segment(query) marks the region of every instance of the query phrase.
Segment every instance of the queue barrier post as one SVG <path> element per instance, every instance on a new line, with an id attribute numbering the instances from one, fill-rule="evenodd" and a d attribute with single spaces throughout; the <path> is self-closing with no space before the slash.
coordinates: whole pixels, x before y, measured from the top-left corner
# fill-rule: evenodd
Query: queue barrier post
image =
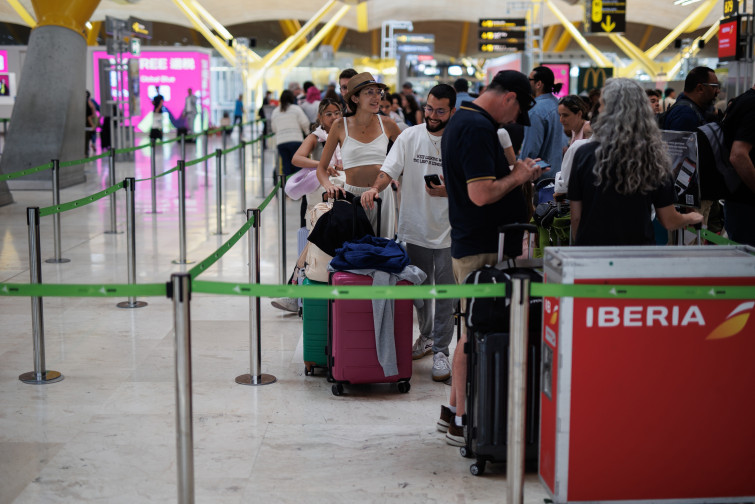
<path id="1" fill-rule="evenodd" d="M 62 257 L 61 244 L 61 229 L 60 212 L 56 212 L 53 216 L 54 250 L 54 257 L 45 260 L 46 263 L 67 263 L 71 260 Z M 60 178 L 60 164 L 58 159 L 52 159 L 52 170 L 51 174 L 52 178 L 52 187 L 53 205 L 56 206 L 60 205 L 60 186 L 59 182 Z"/>
<path id="2" fill-rule="evenodd" d="M 43 297 L 31 297 L 34 366 L 34 370 L 19 375 L 19 380 L 24 383 L 37 385 L 53 383 L 63 380 L 63 376 L 60 372 L 46 369 L 45 360 L 43 307 Z M 42 284 L 41 266 L 40 233 L 39 226 L 40 222 L 39 207 L 27 207 L 27 216 L 29 251 L 30 284 Z"/>
<path id="3" fill-rule="evenodd" d="M 220 235 L 224 234 L 222 230 L 222 172 L 221 168 L 222 162 L 222 150 L 217 148 L 215 152 L 216 162 L 216 214 L 217 230 L 216 235 Z"/>
<path id="4" fill-rule="evenodd" d="M 186 232 L 186 193 L 185 170 L 185 161 L 179 159 L 177 172 L 178 178 L 178 200 L 179 222 L 179 259 L 171 261 L 174 264 L 189 264 L 195 262 L 187 259 Z"/>
<path id="5" fill-rule="evenodd" d="M 135 178 L 126 178 L 124 181 L 124 187 L 126 191 L 127 236 L 127 250 L 128 282 L 131 286 L 136 284 L 136 258 L 135 219 Z M 121 302 L 116 305 L 120 308 L 140 308 L 145 306 L 149 303 L 142 301 L 137 301 L 134 296 L 129 296 L 128 301 Z"/>
<path id="6" fill-rule="evenodd" d="M 278 381 L 275 376 L 261 373 L 261 299 L 257 296 L 252 296 L 249 300 L 250 344 L 250 373 L 238 376 L 235 380 L 237 384 L 258 386 L 270 384 Z M 247 209 L 247 220 L 253 218 L 252 230 L 248 233 L 249 265 L 249 284 L 260 284 L 261 275 L 260 218 L 261 212 L 259 208 Z"/>
<path id="7" fill-rule="evenodd" d="M 246 151 L 246 142 L 242 139 L 240 139 L 239 157 L 240 175 L 240 207 L 239 213 L 245 213 L 246 203 Z"/>
<path id="8" fill-rule="evenodd" d="M 286 200 L 285 189 L 286 177 L 281 172 L 280 179 L 280 187 L 278 197 L 278 237 L 279 259 L 279 273 L 280 283 L 285 284 L 287 280 L 286 275 L 286 223 L 285 200 Z"/>
<path id="9" fill-rule="evenodd" d="M 121 234 L 117 229 L 116 215 L 117 213 L 117 196 L 116 198 L 117 191 L 113 191 L 109 196 L 110 204 L 110 230 L 104 232 L 107 234 Z M 116 184 L 115 179 L 115 161 L 116 149 L 112 145 L 109 149 L 108 165 L 109 169 L 109 186 L 112 186 Z"/>
<path id="10" fill-rule="evenodd" d="M 150 138 L 150 148 L 151 152 L 150 157 L 150 162 L 151 178 L 150 182 L 151 186 L 151 211 L 150 213 L 154 214 L 159 213 L 156 208 L 156 142 L 156 138 Z"/>
<path id="11" fill-rule="evenodd" d="M 207 160 L 209 145 L 208 147 L 209 139 L 209 130 L 204 130 L 203 154 L 204 159 L 205 157 L 204 166 L 204 173 L 205 187 L 209 187 L 208 172 L 208 158 Z"/>
<path id="12" fill-rule="evenodd" d="M 185 161 L 186 159 L 186 142 L 185 133 L 182 133 L 181 136 L 180 144 L 181 152 L 181 160 Z"/>
<path id="13" fill-rule="evenodd" d="M 191 276 L 187 273 L 173 273 L 169 286 L 169 297 L 173 298 L 174 314 L 176 402 L 176 427 L 178 502 L 182 504 L 194 504 L 195 495 L 193 443 L 191 343 L 191 323 L 190 310 L 191 288 Z"/>
<path id="14" fill-rule="evenodd" d="M 529 297 L 530 279 L 524 274 L 513 274 L 511 283 L 510 324 L 509 375 L 508 391 L 507 454 L 507 503 L 512 504 L 523 504 L 525 446 L 527 357 L 529 322 Z"/>

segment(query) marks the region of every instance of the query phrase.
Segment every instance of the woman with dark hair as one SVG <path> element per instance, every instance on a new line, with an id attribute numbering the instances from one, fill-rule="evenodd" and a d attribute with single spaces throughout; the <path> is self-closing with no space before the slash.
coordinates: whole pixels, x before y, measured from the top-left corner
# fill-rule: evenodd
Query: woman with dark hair
<path id="1" fill-rule="evenodd" d="M 565 133 L 568 131 L 571 136 L 570 145 L 576 141 L 590 137 L 592 133 L 588 119 L 589 108 L 582 98 L 576 95 L 569 95 L 559 100 L 558 109 L 559 119 Z"/>
<path id="2" fill-rule="evenodd" d="M 411 126 L 423 123 L 423 115 L 417 102 L 412 95 L 401 94 L 399 95 L 402 105 L 402 109 L 406 124 Z"/>
<path id="3" fill-rule="evenodd" d="M 283 169 L 283 175 L 288 176 L 296 172 L 299 168 L 292 166 L 292 157 L 300 146 L 305 135 L 309 133 L 310 122 L 303 110 L 296 104 L 296 98 L 291 90 L 284 90 L 280 97 L 280 105 L 274 109 L 270 119 Z"/>
<path id="4" fill-rule="evenodd" d="M 347 191 L 356 195 L 360 195 L 368 190 L 376 179 L 387 154 L 389 141 L 394 141 L 401 132 L 395 122 L 378 114 L 381 99 L 384 94 L 385 85 L 376 81 L 370 73 L 364 72 L 352 77 L 348 82 L 344 98 L 352 114 L 334 123 L 328 136 L 317 170 L 317 178 L 330 197 L 334 197 L 337 192 Z M 389 186 L 379 194 L 382 199 L 381 230 L 375 229 L 377 235 L 393 239 L 395 232 L 395 209 L 392 190 Z M 343 188 L 336 187 L 329 179 L 328 169 L 330 160 L 339 145 L 341 150 L 342 163 L 346 178 L 346 182 Z M 374 228 L 376 228 L 377 214 L 375 210 L 364 209 Z"/>
<path id="5" fill-rule="evenodd" d="M 654 206 L 659 221 L 666 229 L 673 230 L 702 222 L 702 215 L 696 212 L 681 214 L 674 208 L 675 198 L 674 185 L 669 158 L 664 147 L 656 121 L 643 89 L 633 80 L 622 78 L 608 79 L 600 97 L 600 114 L 591 140 L 576 151 L 568 186 L 568 197 L 571 201 L 571 223 L 576 245 L 655 245 L 651 214 Z"/>

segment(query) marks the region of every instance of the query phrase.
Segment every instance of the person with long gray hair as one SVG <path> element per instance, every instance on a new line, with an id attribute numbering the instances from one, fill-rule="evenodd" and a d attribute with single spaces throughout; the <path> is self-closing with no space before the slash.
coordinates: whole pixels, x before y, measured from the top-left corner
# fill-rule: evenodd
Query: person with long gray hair
<path id="1" fill-rule="evenodd" d="M 651 245 L 655 243 L 651 218 L 653 206 L 661 224 L 667 229 L 673 230 L 702 222 L 702 215 L 696 212 L 681 214 L 674 208 L 675 194 L 670 161 L 662 142 L 660 132 L 644 91 L 636 82 L 625 78 L 614 78 L 607 81 L 600 98 L 599 118 L 593 126 L 593 139 L 576 151 L 568 188 L 568 197 L 571 201 L 572 230 L 576 245 Z"/>

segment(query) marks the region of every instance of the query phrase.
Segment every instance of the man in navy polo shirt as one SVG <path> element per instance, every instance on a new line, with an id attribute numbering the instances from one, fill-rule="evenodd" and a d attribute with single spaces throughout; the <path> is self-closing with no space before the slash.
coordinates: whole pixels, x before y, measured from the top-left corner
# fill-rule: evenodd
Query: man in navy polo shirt
<path id="1" fill-rule="evenodd" d="M 516 121 L 529 126 L 528 111 L 534 104 L 528 77 L 519 72 L 508 70 L 498 73 L 484 92 L 472 102 L 463 102 L 446 127 L 441 146 L 443 172 L 448 194 L 453 273 L 457 283 L 462 283 L 468 274 L 486 264 L 494 265 L 497 261 L 498 239 L 498 227 L 502 224 L 524 222 L 527 217 L 527 208 L 521 187 L 524 183 L 536 180 L 543 172 L 532 159 L 519 160 L 510 168 L 497 135 L 500 125 Z M 461 446 L 465 444 L 461 419 L 464 412 L 466 361 L 462 348 L 467 338 L 464 330 L 453 359 L 450 406 L 442 406 L 437 428 L 446 434 L 446 440 L 450 445 Z M 521 235 L 508 237 L 507 243 L 521 245 Z"/>

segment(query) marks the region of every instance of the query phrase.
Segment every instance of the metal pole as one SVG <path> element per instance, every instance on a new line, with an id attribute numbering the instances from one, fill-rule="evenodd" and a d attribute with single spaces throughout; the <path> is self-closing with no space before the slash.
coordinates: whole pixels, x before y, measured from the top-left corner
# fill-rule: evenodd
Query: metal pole
<path id="1" fill-rule="evenodd" d="M 185 134 L 181 134 L 181 159 L 185 161 L 186 159 L 186 145 Z"/>
<path id="2" fill-rule="evenodd" d="M 513 274 L 511 285 L 510 330 L 508 410 L 507 469 L 508 504 L 521 504 L 523 500 L 525 443 L 526 407 L 526 390 L 529 306 L 529 279 L 526 275 Z"/>
<path id="3" fill-rule="evenodd" d="M 117 211 L 116 208 L 117 202 L 116 195 L 117 191 L 113 191 L 109 196 L 110 200 L 110 230 L 104 232 L 107 234 L 120 234 L 117 229 L 116 216 Z M 109 152 L 109 186 L 111 187 L 116 184 L 115 179 L 115 157 L 116 149 L 111 145 Z"/>
<path id="4" fill-rule="evenodd" d="M 286 275 L 286 223 L 285 202 L 286 196 L 284 191 L 286 179 L 285 175 L 281 174 L 280 179 L 281 184 L 278 196 L 278 222 L 279 226 L 278 239 L 278 245 L 280 258 L 279 261 L 279 269 L 280 283 L 285 284 L 287 280 Z"/>
<path id="5" fill-rule="evenodd" d="M 221 168 L 222 162 L 222 149 L 216 149 L 216 205 L 217 227 L 216 235 L 220 235 L 223 234 L 222 229 L 222 172 Z"/>
<path id="6" fill-rule="evenodd" d="M 206 159 L 208 155 L 209 130 L 205 129 L 204 131 L 203 154 L 204 159 L 205 157 L 204 165 L 205 183 L 205 187 L 209 187 L 208 174 L 208 160 Z"/>
<path id="7" fill-rule="evenodd" d="M 28 384 L 44 384 L 57 382 L 63 379 L 62 373 L 46 369 L 45 362 L 43 309 L 42 297 L 31 297 L 34 363 L 34 371 L 19 375 L 19 380 Z M 29 251 L 30 284 L 41 284 L 42 280 L 41 269 L 40 235 L 39 226 L 39 207 L 27 207 L 27 216 Z"/>
<path id="8" fill-rule="evenodd" d="M 156 141 L 155 137 L 150 139 L 151 147 L 151 189 L 151 213 L 155 214 L 158 213 L 156 207 L 156 145 Z"/>
<path id="9" fill-rule="evenodd" d="M 124 187 L 126 191 L 127 236 L 127 252 L 128 274 L 128 282 L 131 286 L 136 284 L 136 264 L 135 260 L 136 252 L 135 227 L 135 178 L 126 178 L 124 181 Z M 129 296 L 128 301 L 121 302 L 116 305 L 120 308 L 138 308 L 146 306 L 149 303 L 142 301 L 136 301 L 135 296 Z"/>
<path id="10" fill-rule="evenodd" d="M 187 273 L 175 273 L 171 275 L 170 295 L 173 299 L 174 311 L 176 397 L 176 434 L 177 456 L 178 500 L 179 504 L 194 504 L 194 467 L 193 444 L 192 403 L 191 333 L 190 301 L 191 297 L 191 276 Z"/>
<path id="11" fill-rule="evenodd" d="M 54 257 L 46 260 L 47 263 L 65 263 L 70 262 L 70 259 L 62 258 L 61 246 L 60 219 L 60 213 L 56 211 L 53 215 L 54 247 Z M 53 203 L 54 207 L 60 205 L 60 192 L 59 181 L 60 167 L 59 160 L 53 158 L 52 163 L 52 181 Z"/>
<path id="12" fill-rule="evenodd" d="M 273 383 L 277 380 L 275 376 L 261 373 L 261 309 L 259 297 L 249 297 L 250 344 L 250 374 L 239 375 L 235 378 L 236 383 L 244 385 L 265 385 Z M 248 234 L 249 266 L 249 284 L 259 284 L 261 276 L 260 218 L 261 212 L 259 208 L 247 209 L 247 220 L 254 218 L 252 229 Z"/>
<path id="13" fill-rule="evenodd" d="M 242 139 L 240 142 L 239 155 L 240 177 L 240 209 L 239 213 L 244 213 L 244 209 L 246 208 L 246 174 L 245 157 L 246 142 Z"/>
<path id="14" fill-rule="evenodd" d="M 185 176 L 185 161 L 179 159 L 178 164 L 178 199 L 179 221 L 179 237 L 180 255 L 178 260 L 171 261 L 175 264 L 189 264 L 194 262 L 186 259 L 186 199 Z"/>

